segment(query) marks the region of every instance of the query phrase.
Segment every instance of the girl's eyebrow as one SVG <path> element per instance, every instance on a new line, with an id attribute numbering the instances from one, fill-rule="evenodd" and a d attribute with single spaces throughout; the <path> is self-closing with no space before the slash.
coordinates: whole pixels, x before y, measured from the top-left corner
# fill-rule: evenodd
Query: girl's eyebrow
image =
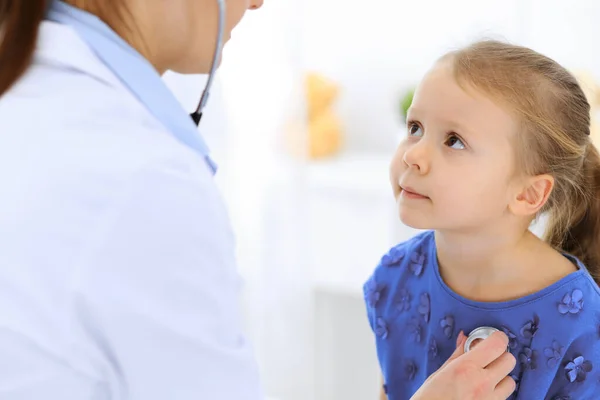
<path id="1" fill-rule="evenodd" d="M 468 128 L 465 124 L 461 124 L 460 122 L 455 120 L 442 118 L 438 118 L 434 117 L 434 121 L 447 127 L 452 130 L 456 130 L 457 132 L 463 134 L 470 135 L 474 134 L 472 130 Z M 423 110 L 411 106 L 408 110 L 407 114 L 409 120 L 414 119 L 420 120 L 418 117 L 423 117 L 427 114 L 421 111 Z"/>

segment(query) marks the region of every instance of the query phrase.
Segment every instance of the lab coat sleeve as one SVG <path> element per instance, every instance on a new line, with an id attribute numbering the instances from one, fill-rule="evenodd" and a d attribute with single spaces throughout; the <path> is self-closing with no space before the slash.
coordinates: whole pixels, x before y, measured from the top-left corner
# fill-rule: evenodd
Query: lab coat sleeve
<path id="1" fill-rule="evenodd" d="M 75 319 L 101 361 L 102 374 L 110 383 L 111 389 L 128 400 L 202 399 L 255 400 L 262 398 L 257 371 L 252 352 L 242 333 L 239 297 L 240 282 L 235 267 L 233 241 L 223 204 L 210 174 L 197 166 L 195 172 L 183 166 L 166 164 L 150 167 L 136 175 L 115 208 L 106 216 L 103 227 L 96 232 L 74 284 Z"/>

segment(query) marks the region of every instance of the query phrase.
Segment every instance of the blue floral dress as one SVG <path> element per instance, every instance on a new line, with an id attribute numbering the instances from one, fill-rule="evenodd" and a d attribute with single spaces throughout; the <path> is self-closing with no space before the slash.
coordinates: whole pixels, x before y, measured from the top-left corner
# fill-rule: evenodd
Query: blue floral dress
<path id="1" fill-rule="evenodd" d="M 369 322 L 375 336 L 378 357 L 385 383 L 384 388 L 390 400 L 408 400 L 431 374 L 437 370 L 454 351 L 458 333 L 462 330 L 467 334 L 477 327 L 488 326 L 503 330 L 510 339 L 510 350 L 518 360 L 512 376 L 517 383 L 517 389 L 511 398 L 527 400 L 600 400 L 600 289 L 584 266 L 577 259 L 570 257 L 579 269 L 539 292 L 516 300 L 492 303 L 471 301 L 453 292 L 440 278 L 433 232 L 426 232 L 392 248 L 381 260 L 374 273 L 364 285 L 364 294 Z"/>

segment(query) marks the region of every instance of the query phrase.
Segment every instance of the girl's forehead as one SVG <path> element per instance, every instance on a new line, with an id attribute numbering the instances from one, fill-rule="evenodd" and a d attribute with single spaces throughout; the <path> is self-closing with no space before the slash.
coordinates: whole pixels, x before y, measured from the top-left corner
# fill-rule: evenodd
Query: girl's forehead
<path id="1" fill-rule="evenodd" d="M 489 132 L 491 128 L 506 132 L 516 132 L 518 122 L 513 115 L 490 96 L 467 84 L 458 85 L 451 68 L 446 65 L 442 64 L 434 66 L 425 76 L 417 88 L 409 114 L 411 118 L 427 119 L 433 123 L 440 123 L 465 127 L 477 133 L 483 131 Z"/>

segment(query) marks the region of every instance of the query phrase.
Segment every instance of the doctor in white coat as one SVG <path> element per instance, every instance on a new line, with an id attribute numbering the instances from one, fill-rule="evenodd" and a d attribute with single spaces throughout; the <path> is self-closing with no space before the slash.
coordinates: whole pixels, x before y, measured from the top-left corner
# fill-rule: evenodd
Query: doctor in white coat
<path id="1" fill-rule="evenodd" d="M 227 215 L 212 176 L 217 168 L 192 120 L 162 82 L 160 74 L 169 69 L 181 72 L 202 73 L 210 70 L 217 29 L 217 3 L 213 0 L 108 0 L 64 2 L 0 0 L 0 13 L 5 31 L 0 56 L 0 144 L 0 400 L 70 400 L 133 399 L 138 400 L 237 399 L 259 399 L 261 395 L 256 365 L 240 326 L 239 283 L 234 256 L 234 242 Z M 248 8 L 260 8 L 262 0 L 228 0 L 225 39 Z"/>
<path id="2" fill-rule="evenodd" d="M 227 0 L 225 13 L 219 13 L 216 0 L 0 0 L 0 399 L 21 400 L 258 400 L 262 396 L 255 360 L 240 326 L 239 279 L 235 266 L 233 237 L 224 205 L 212 177 L 217 167 L 194 123 L 160 79 L 163 72 L 206 73 L 213 69 L 219 15 L 227 15 L 223 25 L 224 42 L 247 9 L 260 8 L 263 0 Z M 447 382 L 453 382 L 453 370 L 437 375 L 432 388 L 448 395 Z M 431 399 L 423 387 L 424 399 Z"/>

